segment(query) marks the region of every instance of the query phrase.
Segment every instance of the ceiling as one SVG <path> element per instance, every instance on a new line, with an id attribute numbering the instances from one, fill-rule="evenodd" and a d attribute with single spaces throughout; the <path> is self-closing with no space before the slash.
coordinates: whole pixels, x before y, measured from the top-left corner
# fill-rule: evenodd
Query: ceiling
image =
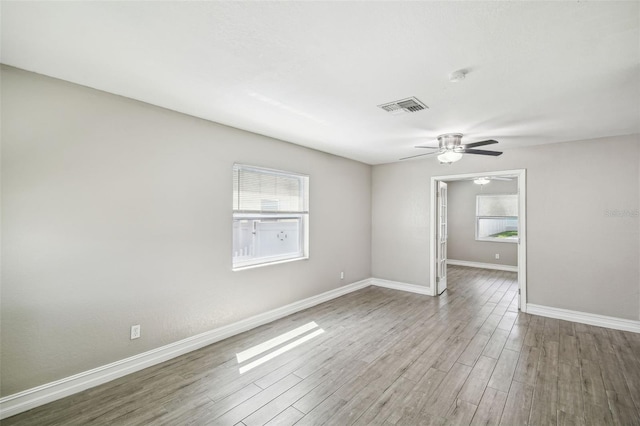
<path id="1" fill-rule="evenodd" d="M 372 164 L 391 162 L 416 153 L 415 144 L 437 144 L 436 135 L 448 132 L 464 132 L 463 143 L 492 138 L 500 141 L 495 150 L 640 132 L 640 2 L 241 2 L 1 2 L 1 59 L 3 63 L 153 104 L 220 123 Z M 415 95 L 430 108 L 414 113 L 393 116 L 376 106 Z M 450 72 L 466 69 L 466 79 L 455 84 L 449 81 Z"/>

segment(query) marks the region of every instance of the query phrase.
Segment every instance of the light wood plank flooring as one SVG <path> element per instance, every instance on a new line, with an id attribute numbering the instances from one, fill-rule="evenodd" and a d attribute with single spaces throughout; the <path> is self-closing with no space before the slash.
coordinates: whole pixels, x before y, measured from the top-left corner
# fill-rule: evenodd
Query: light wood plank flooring
<path id="1" fill-rule="evenodd" d="M 449 266 L 449 291 L 437 298 L 373 287 L 358 291 L 145 370 L 2 421 L 2 425 L 187 425 L 351 425 L 381 424 L 390 425 L 549 425 L 640 425 L 640 335 L 519 313 L 516 304 L 517 285 L 514 273 Z M 325 332 L 240 375 L 236 354 L 303 325 L 313 321 Z M 314 331 L 309 331 L 267 350 L 271 353 Z M 260 355 L 240 364 L 246 366 Z"/>

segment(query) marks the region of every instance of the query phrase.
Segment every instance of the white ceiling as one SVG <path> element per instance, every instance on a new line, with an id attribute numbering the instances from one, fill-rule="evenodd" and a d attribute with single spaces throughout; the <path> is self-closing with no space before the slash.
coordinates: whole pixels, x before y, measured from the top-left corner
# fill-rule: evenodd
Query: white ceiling
<path id="1" fill-rule="evenodd" d="M 417 154 L 414 144 L 436 143 L 436 135 L 447 132 L 464 132 L 463 143 L 492 138 L 501 141 L 496 149 L 640 132 L 640 2 L 125 2 L 2 2 L 2 63 L 139 100 L 242 129 L 373 164 L 395 161 L 401 157 Z M 390 115 L 376 105 L 416 95 L 430 109 L 407 115 Z M 459 69 L 470 70 L 465 81 L 449 83 L 448 74 Z"/>

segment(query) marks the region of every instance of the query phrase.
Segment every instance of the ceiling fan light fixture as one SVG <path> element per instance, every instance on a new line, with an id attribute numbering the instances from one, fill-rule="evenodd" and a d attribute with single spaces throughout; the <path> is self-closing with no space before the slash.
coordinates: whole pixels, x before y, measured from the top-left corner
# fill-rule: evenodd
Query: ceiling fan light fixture
<path id="1" fill-rule="evenodd" d="M 450 164 L 454 162 L 458 161 L 463 157 L 462 153 L 457 152 L 450 150 L 438 155 L 438 160 L 442 163 Z"/>
<path id="2" fill-rule="evenodd" d="M 480 185 L 484 185 L 490 183 L 490 181 L 489 179 L 485 177 L 481 177 L 481 178 L 474 179 L 474 184 Z"/>

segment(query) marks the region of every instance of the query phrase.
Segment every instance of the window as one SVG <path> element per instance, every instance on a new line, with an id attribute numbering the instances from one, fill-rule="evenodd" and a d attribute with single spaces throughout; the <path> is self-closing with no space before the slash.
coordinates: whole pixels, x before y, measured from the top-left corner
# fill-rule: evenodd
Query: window
<path id="1" fill-rule="evenodd" d="M 308 176 L 286 172 L 244 165 L 235 164 L 233 168 L 233 242 L 232 257 L 234 270 L 277 262 L 308 258 Z"/>
<path id="2" fill-rule="evenodd" d="M 514 242 L 518 242 L 518 198 L 517 194 L 495 194 L 493 195 L 477 195 L 476 200 L 476 240 L 481 241 Z"/>

